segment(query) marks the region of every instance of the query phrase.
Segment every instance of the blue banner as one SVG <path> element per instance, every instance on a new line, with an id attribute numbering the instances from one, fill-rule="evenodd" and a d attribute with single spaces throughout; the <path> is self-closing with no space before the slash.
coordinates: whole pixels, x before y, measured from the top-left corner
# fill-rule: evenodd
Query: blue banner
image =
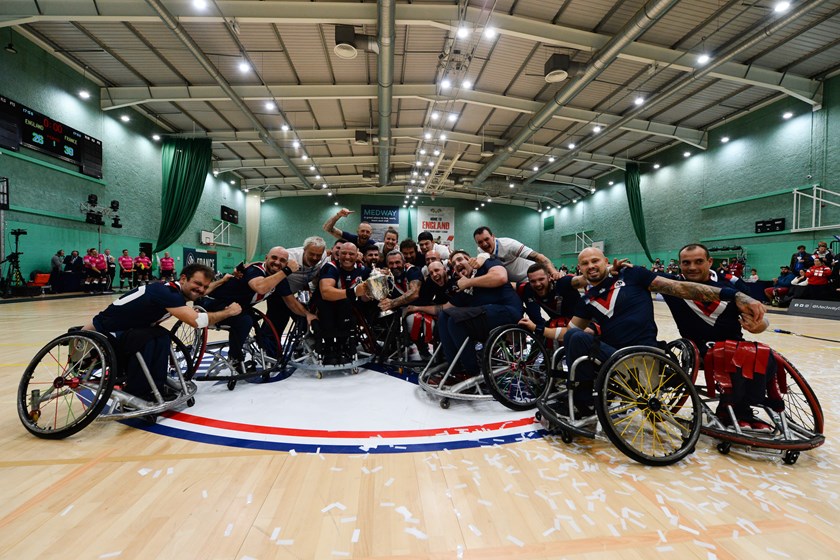
<path id="1" fill-rule="evenodd" d="M 183 247 L 183 258 L 184 266 L 187 266 L 191 264 L 202 264 L 208 266 L 215 272 L 217 272 L 217 256 L 216 252 L 209 252 L 199 251 L 194 248 Z"/>
<path id="2" fill-rule="evenodd" d="M 383 241 L 385 231 L 390 227 L 399 231 L 399 206 L 361 205 L 361 222 L 369 223 L 372 227 L 373 233 L 372 238 L 377 241 Z"/>

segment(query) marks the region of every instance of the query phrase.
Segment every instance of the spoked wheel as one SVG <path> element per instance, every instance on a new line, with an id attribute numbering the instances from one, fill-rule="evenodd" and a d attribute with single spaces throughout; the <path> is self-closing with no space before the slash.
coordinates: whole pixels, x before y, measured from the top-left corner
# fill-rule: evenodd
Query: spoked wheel
<path id="1" fill-rule="evenodd" d="M 780 367 L 777 374 L 780 378 L 781 387 L 784 403 L 784 412 L 789 424 L 799 427 L 813 434 L 822 434 L 824 427 L 824 419 L 821 406 L 814 392 L 801 373 L 781 355 L 776 353 Z"/>
<path id="2" fill-rule="evenodd" d="M 253 325 L 245 344 L 245 357 L 246 363 L 251 361 L 257 370 L 271 369 L 271 364 L 275 364 L 283 348 L 280 337 L 274 326 L 265 314 L 256 309 L 252 309 L 253 317 Z"/>
<path id="3" fill-rule="evenodd" d="M 492 331 L 485 347 L 482 363 L 482 370 L 486 384 L 495 398 L 506 407 L 518 411 L 530 409 L 536 406 L 537 399 L 542 395 L 548 384 L 548 355 L 541 340 L 528 331 L 520 327 L 502 326 Z"/>
<path id="4" fill-rule="evenodd" d="M 180 341 L 189 351 L 192 363 L 192 371 L 195 372 L 198 368 L 204 355 L 206 349 L 208 334 L 206 328 L 201 328 L 193 327 L 178 320 L 170 331 L 172 335 Z M 203 308 L 195 306 L 195 311 L 204 312 Z"/>
<path id="5" fill-rule="evenodd" d="M 195 361 L 192 356 L 192 349 L 183 343 L 173 331 L 170 331 L 170 351 L 167 375 L 174 381 L 180 385 L 181 380 L 180 375 L 186 381 L 190 381 L 193 377 L 196 370 Z M 187 390 L 183 386 L 182 390 Z"/>
<path id="6" fill-rule="evenodd" d="M 667 344 L 667 351 L 676 362 L 690 378 L 695 383 L 700 367 L 700 353 L 695 343 L 689 339 L 681 338 Z"/>
<path id="7" fill-rule="evenodd" d="M 611 442 L 630 458 L 647 465 L 660 466 L 673 464 L 693 452 L 700 434 L 702 409 L 699 396 L 691 380 L 673 359 L 652 349 L 635 349 L 619 351 L 603 366 L 598 380 L 597 411 L 600 423 Z"/>
<path id="8" fill-rule="evenodd" d="M 117 364 L 114 351 L 105 337 L 99 333 L 86 331 L 76 331 L 58 336 L 38 352 L 27 367 L 19 384 L 17 404 L 19 417 L 27 430 L 38 437 L 50 439 L 60 439 L 75 434 L 93 421 L 105 406 L 112 391 Z"/>

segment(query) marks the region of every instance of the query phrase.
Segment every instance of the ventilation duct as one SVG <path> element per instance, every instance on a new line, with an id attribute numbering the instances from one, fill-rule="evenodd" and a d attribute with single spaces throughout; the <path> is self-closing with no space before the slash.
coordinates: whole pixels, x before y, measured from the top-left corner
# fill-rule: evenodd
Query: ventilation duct
<path id="1" fill-rule="evenodd" d="M 580 63 L 572 62 L 570 56 L 563 54 L 553 54 L 546 62 L 544 69 L 544 78 L 547 83 L 556 83 L 564 81 L 570 77 L 576 77 L 584 69 L 584 65 Z"/>
<path id="2" fill-rule="evenodd" d="M 334 53 L 340 58 L 348 60 L 355 59 L 359 49 L 366 51 L 370 51 L 379 54 L 379 48 L 375 37 L 356 33 L 353 25 L 335 25 L 335 42 Z"/>

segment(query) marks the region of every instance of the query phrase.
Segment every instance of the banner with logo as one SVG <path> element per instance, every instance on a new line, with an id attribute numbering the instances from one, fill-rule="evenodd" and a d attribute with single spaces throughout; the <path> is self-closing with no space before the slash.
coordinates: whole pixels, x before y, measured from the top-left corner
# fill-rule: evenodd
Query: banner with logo
<path id="1" fill-rule="evenodd" d="M 418 214 L 418 234 L 424 231 L 428 231 L 433 235 L 435 243 L 441 244 L 451 248 L 454 244 L 455 229 L 454 226 L 454 207 L 420 206 L 417 208 Z"/>
<path id="2" fill-rule="evenodd" d="M 375 241 L 383 241 L 385 230 L 392 228 L 399 231 L 399 206 L 393 206 L 367 205 L 361 205 L 361 222 L 365 222 L 370 224 L 373 230 L 372 237 Z"/>
<path id="3" fill-rule="evenodd" d="M 217 252 L 209 252 L 199 251 L 194 248 L 183 247 L 183 258 L 184 266 L 187 266 L 191 264 L 202 264 L 208 266 L 215 272 L 217 271 Z"/>

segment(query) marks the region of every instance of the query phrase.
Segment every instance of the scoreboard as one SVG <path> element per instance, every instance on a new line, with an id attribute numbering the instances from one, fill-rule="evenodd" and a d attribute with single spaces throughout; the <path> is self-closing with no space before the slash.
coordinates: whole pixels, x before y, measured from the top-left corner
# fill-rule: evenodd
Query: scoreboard
<path id="1" fill-rule="evenodd" d="M 4 96 L 0 96 L 0 146 L 17 152 L 21 145 L 48 155 L 79 166 L 82 173 L 98 179 L 102 178 L 102 142 L 94 137 L 79 131 L 46 115 L 31 109 Z"/>

